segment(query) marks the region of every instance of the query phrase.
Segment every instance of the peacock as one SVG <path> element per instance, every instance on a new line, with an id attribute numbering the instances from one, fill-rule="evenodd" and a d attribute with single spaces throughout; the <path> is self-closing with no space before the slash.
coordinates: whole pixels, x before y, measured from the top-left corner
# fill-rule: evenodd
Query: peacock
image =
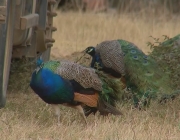
<path id="1" fill-rule="evenodd" d="M 32 74 L 31 79 L 30 86 L 33 90 L 41 99 L 47 103 L 52 105 L 58 118 L 58 125 L 60 122 L 60 110 L 57 104 L 59 104 L 77 109 L 84 119 L 87 124 L 86 117 L 90 114 L 99 111 L 101 115 L 107 115 L 110 113 L 116 115 L 122 115 L 122 113 L 116 108 L 115 103 L 118 98 L 118 94 L 120 94 L 118 87 L 117 81 L 114 81 L 105 77 L 107 76 L 101 72 L 94 70 L 96 69 L 89 68 L 67 60 L 56 61 L 51 60 L 46 62 L 44 62 L 39 58 L 36 63 L 37 63 L 37 67 Z"/>
<path id="2" fill-rule="evenodd" d="M 125 40 L 120 39 L 118 40 L 104 41 L 95 47 L 91 46 L 86 48 L 83 52 L 84 52 L 92 56 L 91 67 L 107 73 L 111 76 L 118 78 L 123 77 L 126 87 L 126 91 L 127 89 L 131 95 L 135 107 L 141 108 L 145 106 L 149 106 L 151 99 L 157 99 L 161 102 L 166 99 L 171 97 L 170 96 L 175 93 L 174 86 L 171 82 L 171 80 L 168 73 L 164 72 L 162 68 L 158 64 L 153 57 L 147 55 L 142 52 L 137 46 L 130 42 Z"/>

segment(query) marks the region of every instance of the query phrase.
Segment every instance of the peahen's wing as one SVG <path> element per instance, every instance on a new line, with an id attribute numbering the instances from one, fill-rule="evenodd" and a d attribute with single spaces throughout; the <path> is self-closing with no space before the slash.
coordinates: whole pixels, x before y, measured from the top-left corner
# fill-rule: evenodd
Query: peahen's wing
<path id="1" fill-rule="evenodd" d="M 65 60 L 61 60 L 63 61 L 60 61 L 60 63 L 59 67 L 57 67 L 56 73 L 60 75 L 64 78 L 70 80 L 74 80 L 79 83 L 79 84 L 85 88 L 94 88 L 96 90 L 101 91 L 102 89 L 102 82 L 98 76 L 95 72 L 95 70 L 91 68 L 88 68 L 73 62 Z"/>
<path id="2" fill-rule="evenodd" d="M 102 61 L 105 67 L 106 66 L 108 68 L 112 68 L 114 70 L 118 72 L 122 75 L 126 74 L 125 73 L 125 70 L 123 57 L 124 55 L 122 49 L 121 51 L 121 47 L 118 41 L 116 40 L 112 40 L 114 41 L 105 41 L 97 45 L 96 49 L 96 53 L 99 53 Z"/>

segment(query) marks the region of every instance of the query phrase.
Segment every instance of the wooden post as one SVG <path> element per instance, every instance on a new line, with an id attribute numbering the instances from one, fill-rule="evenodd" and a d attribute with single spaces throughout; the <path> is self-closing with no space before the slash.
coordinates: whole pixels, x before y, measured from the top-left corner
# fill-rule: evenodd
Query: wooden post
<path id="1" fill-rule="evenodd" d="M 6 19 L 5 23 L 1 24 L 0 27 L 0 107 L 4 107 L 6 102 L 6 94 L 8 82 L 9 76 L 10 67 L 12 51 L 13 34 L 14 28 L 15 15 L 16 0 L 7 0 L 7 8 Z"/>

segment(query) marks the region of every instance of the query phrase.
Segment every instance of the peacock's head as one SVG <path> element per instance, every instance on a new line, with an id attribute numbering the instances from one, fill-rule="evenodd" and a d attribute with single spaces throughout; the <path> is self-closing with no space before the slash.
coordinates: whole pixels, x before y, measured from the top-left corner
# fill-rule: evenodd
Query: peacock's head
<path id="1" fill-rule="evenodd" d="M 41 64 L 43 63 L 43 60 L 40 58 L 38 58 L 36 62 L 36 64 L 38 67 L 42 65 Z"/>
<path id="2" fill-rule="evenodd" d="M 92 56 L 95 54 L 95 47 L 91 46 L 89 48 L 88 46 L 85 50 L 85 54 L 86 53 Z"/>

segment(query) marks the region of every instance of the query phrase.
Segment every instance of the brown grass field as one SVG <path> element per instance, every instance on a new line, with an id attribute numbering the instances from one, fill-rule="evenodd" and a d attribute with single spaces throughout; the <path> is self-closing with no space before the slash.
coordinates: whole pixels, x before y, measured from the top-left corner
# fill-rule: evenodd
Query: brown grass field
<path id="1" fill-rule="evenodd" d="M 176 99 L 176 100 L 163 105 L 159 105 L 155 101 L 147 110 L 141 111 L 134 109 L 130 104 L 118 104 L 118 108 L 122 111 L 124 115 L 119 117 L 110 115 L 107 117 L 103 117 L 98 114 L 87 117 L 88 125 L 86 126 L 83 120 L 76 110 L 69 108 L 60 106 L 61 110 L 61 125 L 57 126 L 57 121 L 51 106 L 46 104 L 29 89 L 28 91 L 23 90 L 21 91 L 14 90 L 20 87 L 16 87 L 13 89 L 8 89 L 7 102 L 6 107 L 0 110 L 0 139 L 3 140 L 180 140 L 180 99 Z M 60 58 L 75 52 L 82 51 L 85 47 L 99 43 L 105 40 L 118 39 L 118 38 L 127 40 L 132 42 L 144 50 L 144 52 L 148 52 L 149 48 L 147 47 L 146 42 L 151 41 L 150 34 L 154 37 L 162 37 L 162 35 L 168 35 L 170 38 L 180 33 L 180 17 L 169 15 L 170 16 L 165 15 L 157 16 L 153 14 L 149 14 L 149 15 L 141 13 L 137 14 L 124 14 L 116 15 L 101 13 L 97 14 L 89 13 L 81 14 L 83 13 L 62 13 L 58 10 L 58 15 L 55 19 L 54 25 L 59 29 L 53 34 L 56 41 L 52 50 L 52 58 Z M 27 86 L 22 84 L 18 76 L 16 82 L 21 83 L 21 86 Z"/>

